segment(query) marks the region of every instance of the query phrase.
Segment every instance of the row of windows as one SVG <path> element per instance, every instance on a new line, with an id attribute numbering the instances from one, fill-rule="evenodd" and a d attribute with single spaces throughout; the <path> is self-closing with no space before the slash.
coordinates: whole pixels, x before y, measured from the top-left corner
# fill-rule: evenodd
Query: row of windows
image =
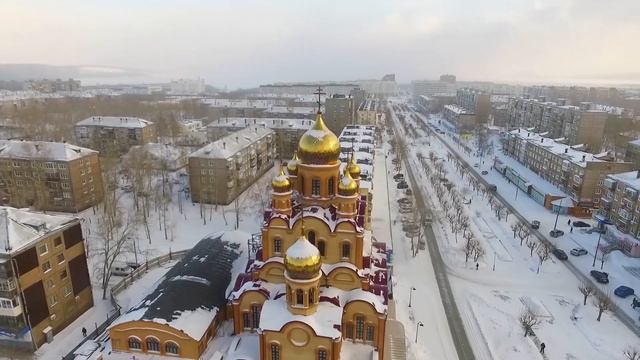
<path id="1" fill-rule="evenodd" d="M 282 359 L 281 354 L 281 349 L 280 345 L 276 343 L 272 343 L 270 347 L 271 352 L 270 350 L 271 355 L 270 360 L 280 360 Z M 328 353 L 326 349 L 321 348 L 317 350 L 317 359 L 320 360 L 327 360 L 328 358 Z"/>
<path id="2" fill-rule="evenodd" d="M 67 169 L 67 164 L 63 162 L 51 162 L 31 161 L 19 161 L 15 160 L 11 162 L 7 160 L 5 160 L 0 163 L 2 166 L 7 167 L 11 164 L 14 167 L 30 167 L 34 168 L 43 167 L 48 169 L 52 169 L 56 168 L 61 169 Z"/>
<path id="3" fill-rule="evenodd" d="M 128 347 L 130 350 L 134 350 L 159 353 L 161 348 L 159 340 L 153 337 L 148 337 L 145 341 L 145 349 L 143 349 L 142 342 L 139 338 L 133 337 L 128 338 Z M 166 341 L 164 344 L 164 351 L 166 354 L 179 355 L 179 347 L 177 343 L 170 341 Z"/>
<path id="4" fill-rule="evenodd" d="M 310 232 L 308 238 L 309 241 L 317 247 L 320 254 L 320 256 L 325 256 L 326 252 L 326 242 L 323 240 L 319 240 L 316 245 L 315 237 L 315 233 Z M 351 247 L 349 242 L 343 242 L 341 249 L 341 257 L 344 259 L 349 259 L 351 252 Z M 281 254 L 283 249 L 282 248 L 282 240 L 276 237 L 273 242 L 273 250 L 275 254 Z M 314 233 L 313 237 L 309 236 Z"/>
<path id="5" fill-rule="evenodd" d="M 257 329 L 259 326 L 260 314 L 261 308 L 257 305 L 252 305 L 251 307 L 251 311 L 249 312 L 243 312 L 242 317 L 243 315 L 243 328 L 246 329 Z"/>

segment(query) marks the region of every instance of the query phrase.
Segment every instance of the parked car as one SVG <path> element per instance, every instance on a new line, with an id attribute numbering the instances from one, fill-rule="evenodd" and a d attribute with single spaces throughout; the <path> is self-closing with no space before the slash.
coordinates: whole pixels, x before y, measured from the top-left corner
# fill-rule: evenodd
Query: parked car
<path id="1" fill-rule="evenodd" d="M 406 189 L 405 192 L 405 194 L 411 196 L 412 194 L 412 190 L 410 189 Z"/>
<path id="2" fill-rule="evenodd" d="M 568 258 L 566 252 L 561 249 L 557 249 L 557 248 L 551 251 L 559 260 L 567 260 Z"/>
<path id="3" fill-rule="evenodd" d="M 112 265 L 111 270 L 111 274 L 114 276 L 128 276 L 133 272 L 134 268 L 129 265 L 129 264 L 122 262 L 116 262 Z"/>
<path id="4" fill-rule="evenodd" d="M 473 167 L 478 168 L 480 166 L 479 163 L 475 163 L 473 166 Z"/>
<path id="5" fill-rule="evenodd" d="M 588 252 L 586 249 L 580 248 L 575 248 L 570 251 L 571 255 L 578 256 L 580 256 L 588 254 Z"/>
<path id="6" fill-rule="evenodd" d="M 395 179 L 403 179 L 404 177 L 405 176 L 401 173 L 397 173 L 399 174 L 396 174 L 392 177 Z"/>
<path id="7" fill-rule="evenodd" d="M 406 182 L 402 181 L 397 184 L 397 189 L 408 189 L 409 186 L 408 185 Z"/>
<path id="8" fill-rule="evenodd" d="M 634 295 L 634 289 L 631 288 L 623 285 L 618 287 L 614 290 L 614 294 L 619 297 L 624 298 L 625 298 L 631 295 Z"/>
<path id="9" fill-rule="evenodd" d="M 556 238 L 557 238 L 564 235 L 564 231 L 563 231 L 559 229 L 554 229 L 556 230 L 551 230 L 549 234 L 550 234 L 551 237 Z"/>
<path id="10" fill-rule="evenodd" d="M 488 173 L 488 171 L 484 170 L 480 173 L 483 175 L 487 175 Z"/>
<path id="11" fill-rule="evenodd" d="M 491 192 L 496 192 L 497 190 L 497 186 L 494 184 L 490 184 L 487 186 L 487 190 L 489 190 Z"/>
<path id="12" fill-rule="evenodd" d="M 608 284 L 609 282 L 608 273 L 600 271 L 594 270 L 593 269 L 590 273 L 591 276 L 598 282 L 604 284 Z"/>
<path id="13" fill-rule="evenodd" d="M 533 220 L 530 225 L 532 229 L 539 229 L 540 225 L 540 221 L 537 220 Z"/>

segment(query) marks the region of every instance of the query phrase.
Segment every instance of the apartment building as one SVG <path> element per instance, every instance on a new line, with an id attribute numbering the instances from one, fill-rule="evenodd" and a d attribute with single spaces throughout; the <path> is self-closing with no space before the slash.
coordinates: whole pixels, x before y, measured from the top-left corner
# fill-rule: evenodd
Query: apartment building
<path id="1" fill-rule="evenodd" d="M 275 94 L 279 95 L 292 94 L 311 95 L 316 93 L 318 86 L 321 86 L 324 92 L 328 94 L 344 94 L 349 93 L 351 89 L 360 87 L 360 84 L 356 83 L 280 83 L 275 84 L 267 84 L 259 86 L 259 94 Z"/>
<path id="2" fill-rule="evenodd" d="M 599 206 L 602 195 L 600 187 L 607 175 L 624 172 L 631 170 L 633 164 L 626 162 L 617 162 L 582 151 L 568 145 L 560 143 L 536 133 L 522 129 L 514 129 L 507 134 L 503 147 L 504 152 L 529 168 L 544 179 L 555 185 L 571 197 L 574 207 L 581 208 L 586 212 Z"/>
<path id="3" fill-rule="evenodd" d="M 443 105 L 443 115 L 446 120 L 454 127 L 456 131 L 461 132 L 467 132 L 472 130 L 476 128 L 477 122 L 476 115 L 473 113 L 459 106 L 451 104 L 452 105 Z"/>
<path id="4" fill-rule="evenodd" d="M 424 95 L 429 96 L 437 94 L 455 94 L 457 86 L 455 82 L 448 81 L 428 80 L 415 80 L 411 82 L 412 93 L 415 98 L 415 96 Z"/>
<path id="5" fill-rule="evenodd" d="M 21 348 L 34 350 L 43 344 L 52 340 L 55 335 L 71 323 L 93 305 L 93 298 L 85 251 L 85 244 L 79 219 L 71 216 L 63 215 L 52 215 L 8 207 L 0 207 L 0 322 L 0 330 L 3 335 L 0 344 Z"/>
<path id="6" fill-rule="evenodd" d="M 601 186 L 603 195 L 600 208 L 596 216 L 597 220 L 608 220 L 615 226 L 615 230 L 609 228 L 606 237 L 609 242 L 617 242 L 619 248 L 629 256 L 640 257 L 640 199 L 638 195 L 640 194 L 640 171 L 632 171 L 628 172 L 608 175 Z"/>
<path id="7" fill-rule="evenodd" d="M 92 116 L 75 124 L 75 137 L 78 144 L 92 149 L 100 151 L 101 155 L 109 157 L 121 155 L 130 149 L 131 146 L 140 145 L 157 141 L 158 136 L 156 126 L 153 122 L 146 120 L 134 117 L 102 116 Z"/>
<path id="8" fill-rule="evenodd" d="M 569 106 L 562 103 L 546 102 L 533 99 L 517 98 L 511 98 L 508 104 L 508 126 L 512 128 L 516 127 L 531 128 L 537 132 L 548 132 L 548 136 L 555 139 L 563 138 L 568 145 L 584 144 L 591 152 L 600 152 L 603 142 L 605 127 L 609 117 L 607 109 L 592 103 L 582 103 L 578 106 Z"/>
<path id="9" fill-rule="evenodd" d="M 263 112 L 262 116 L 272 118 L 282 118 L 289 119 L 304 118 L 312 120 L 315 119 L 316 114 L 318 110 L 318 106 L 271 106 Z"/>
<path id="10" fill-rule="evenodd" d="M 192 201 L 211 204 L 229 204 L 241 193 L 256 181 L 262 175 L 273 166 L 276 155 L 275 135 L 273 130 L 260 126 L 251 126 L 230 134 L 190 154 L 188 160 L 188 164 Z"/>
<path id="11" fill-rule="evenodd" d="M 379 112 L 378 107 L 379 105 L 377 100 L 373 99 L 366 99 L 360 104 L 356 113 L 356 120 L 358 124 L 363 125 L 377 125 Z"/>
<path id="12" fill-rule="evenodd" d="M 271 118 L 224 118 L 210 123 L 207 127 L 207 133 L 209 141 L 216 141 L 231 134 L 248 127 L 254 126 L 258 126 L 270 129 L 274 131 L 276 152 L 279 159 L 288 159 L 292 158 L 294 151 L 297 151 L 299 138 L 313 125 L 314 121 L 304 118 L 293 119 Z"/>
<path id="13" fill-rule="evenodd" d="M 625 161 L 633 163 L 634 167 L 634 171 L 640 169 L 640 139 L 636 139 L 631 141 L 627 142 L 626 148 L 624 153 L 624 157 Z"/>
<path id="14" fill-rule="evenodd" d="M 341 132 L 347 124 L 353 124 L 354 116 L 353 106 L 354 102 L 352 98 L 345 95 L 335 94 L 334 95 L 326 99 L 324 116 L 327 126 L 337 132 Z"/>
<path id="15" fill-rule="evenodd" d="M 456 91 L 456 104 L 471 113 L 475 114 L 476 122 L 482 124 L 487 124 L 491 110 L 491 95 L 484 91 L 471 88 L 463 88 Z"/>
<path id="16" fill-rule="evenodd" d="M 421 112 L 426 114 L 442 112 L 444 110 L 444 106 L 447 105 L 455 104 L 456 100 L 455 95 L 451 94 L 436 94 L 431 96 L 424 95 L 420 95 L 414 98 L 414 103 Z"/>
<path id="17" fill-rule="evenodd" d="M 41 210 L 69 212 L 77 212 L 95 205 L 101 202 L 103 198 L 103 186 L 100 162 L 97 151 L 64 143 L 34 141 L 1 140 L 0 145 L 0 204 L 18 207 L 31 207 Z"/>

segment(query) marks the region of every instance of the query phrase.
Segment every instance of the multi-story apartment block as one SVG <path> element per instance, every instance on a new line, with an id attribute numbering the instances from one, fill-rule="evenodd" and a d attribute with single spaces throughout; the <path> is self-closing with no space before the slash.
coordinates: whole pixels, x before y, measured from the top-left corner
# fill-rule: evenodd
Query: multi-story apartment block
<path id="1" fill-rule="evenodd" d="M 208 108 L 208 117 L 209 121 L 215 121 L 219 119 L 231 117 L 262 117 L 264 111 L 273 106 L 287 106 L 288 104 L 286 100 L 274 98 L 253 100 L 247 99 L 217 99 L 206 99 L 202 101 Z"/>
<path id="2" fill-rule="evenodd" d="M 579 106 L 571 106 L 550 102 L 544 102 L 533 99 L 517 98 L 511 98 L 508 105 L 508 127 L 513 128 L 531 128 L 537 132 L 547 132 L 549 137 L 556 139 L 563 138 L 566 143 L 570 145 L 584 144 L 589 151 L 600 152 L 606 124 L 609 117 L 608 111 L 597 105 L 589 103 L 583 103 Z"/>
<path id="3" fill-rule="evenodd" d="M 266 117 L 275 118 L 286 118 L 290 119 L 303 118 L 313 120 L 318 109 L 317 107 L 311 107 L 307 106 L 303 107 L 281 106 L 271 106 L 263 112 L 262 116 Z"/>
<path id="4" fill-rule="evenodd" d="M 211 143 L 191 154 L 188 159 L 188 164 L 192 201 L 211 204 L 229 204 L 241 193 L 251 185 L 262 175 L 272 167 L 276 156 L 275 135 L 273 130 L 260 126 L 250 126 Z"/>
<path id="5" fill-rule="evenodd" d="M 31 207 L 41 210 L 68 212 L 77 212 L 98 204 L 103 198 L 103 186 L 100 162 L 97 151 L 64 143 L 34 141 L 0 140 L 0 204 L 18 207 Z"/>
<path id="6" fill-rule="evenodd" d="M 354 116 L 353 106 L 354 102 L 352 98 L 345 95 L 334 94 L 334 95 L 326 99 L 325 104 L 325 113 L 324 111 L 327 126 L 332 129 L 338 132 L 342 131 L 347 124 L 353 124 Z"/>
<path id="7" fill-rule="evenodd" d="M 596 216 L 597 220 L 606 220 L 612 223 L 617 231 L 608 231 L 605 238 L 610 242 L 617 242 L 619 248 L 629 256 L 640 257 L 640 199 L 638 195 L 640 194 L 640 171 L 629 172 L 608 175 L 601 186 L 602 190 L 602 197 L 601 206 Z"/>
<path id="8" fill-rule="evenodd" d="M 377 125 L 379 112 L 378 105 L 378 101 L 374 99 L 365 99 L 359 106 L 356 115 L 356 120 L 358 124 L 365 125 Z"/>
<path id="9" fill-rule="evenodd" d="M 131 146 L 149 143 L 156 142 L 158 137 L 156 126 L 153 122 L 139 118 L 131 117 L 103 116 L 92 116 L 75 124 L 75 137 L 78 144 L 101 152 L 101 156 L 118 156 L 128 151 Z"/>
<path id="10" fill-rule="evenodd" d="M 216 141 L 233 133 L 251 126 L 259 126 L 273 130 L 275 135 L 275 145 L 278 159 L 290 159 L 298 146 L 298 140 L 313 124 L 313 120 L 303 118 L 297 119 L 265 118 L 224 118 L 210 123 L 207 127 L 207 133 L 209 141 Z"/>
<path id="11" fill-rule="evenodd" d="M 491 95 L 485 91 L 469 88 L 463 88 L 456 91 L 456 104 L 460 107 L 464 108 L 467 112 L 475 114 L 476 122 L 482 124 L 487 123 L 491 109 Z"/>
<path id="12" fill-rule="evenodd" d="M 625 161 L 633 163 L 634 170 L 640 169 L 640 139 L 636 139 L 628 142 L 624 153 L 624 157 Z"/>
<path id="13" fill-rule="evenodd" d="M 316 93 L 318 86 L 321 86 L 324 92 L 328 94 L 344 94 L 349 93 L 352 89 L 360 87 L 360 85 L 356 83 L 300 83 L 280 83 L 276 84 L 272 84 L 260 85 L 259 90 L 260 94 L 275 94 L 279 95 L 290 94 L 305 94 L 310 95 Z"/>
<path id="14" fill-rule="evenodd" d="M 421 95 L 431 96 L 437 94 L 455 94 L 457 86 L 455 82 L 446 81 L 428 80 L 415 80 L 411 82 L 412 92 L 414 97 Z"/>
<path id="15" fill-rule="evenodd" d="M 473 130 L 477 124 L 477 120 L 475 114 L 459 106 L 455 105 L 443 105 L 443 115 L 446 120 L 456 129 L 453 130 L 460 132 L 464 132 Z"/>
<path id="16" fill-rule="evenodd" d="M 551 139 L 524 129 L 516 129 L 509 132 L 503 144 L 504 152 L 529 168 L 544 179 L 555 185 L 571 197 L 574 207 L 583 208 L 586 214 L 589 209 L 600 206 L 601 193 L 600 186 L 607 175 L 617 173 L 629 171 L 632 167 L 631 163 L 611 161 L 557 142 Z"/>
<path id="17" fill-rule="evenodd" d="M 85 246 L 80 221 L 75 217 L 63 215 L 52 215 L 7 207 L 0 207 L 0 330 L 3 335 L 0 344 L 15 346 L 32 350 L 53 339 L 54 335 L 63 329 L 93 305 L 93 299 L 85 251 Z"/>

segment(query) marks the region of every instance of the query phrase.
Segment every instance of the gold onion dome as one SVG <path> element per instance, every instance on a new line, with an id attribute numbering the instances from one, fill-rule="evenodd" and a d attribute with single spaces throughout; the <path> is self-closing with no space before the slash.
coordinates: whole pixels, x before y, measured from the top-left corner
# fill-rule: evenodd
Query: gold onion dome
<path id="1" fill-rule="evenodd" d="M 314 125 L 304 133 L 299 142 L 298 149 L 298 154 L 304 164 L 329 164 L 337 162 L 340 154 L 341 148 L 338 137 L 325 125 L 321 112 L 318 112 Z"/>
<path id="2" fill-rule="evenodd" d="M 273 179 L 271 184 L 274 191 L 275 192 L 282 193 L 287 192 L 291 190 L 291 183 L 288 177 L 284 172 L 284 170 L 282 166 L 281 165 L 279 174 Z"/>
<path id="3" fill-rule="evenodd" d="M 345 167 L 343 175 L 338 185 L 338 194 L 346 196 L 351 196 L 356 193 L 358 189 L 358 185 L 351 175 L 348 167 Z"/>
<path id="4" fill-rule="evenodd" d="M 290 175 L 297 175 L 297 167 L 299 160 L 299 158 L 296 151 L 295 150 L 292 158 L 287 164 L 287 170 Z"/>
<path id="5" fill-rule="evenodd" d="M 304 235 L 301 235 L 295 243 L 287 249 L 284 261 L 285 266 L 288 276 L 295 279 L 312 279 L 318 275 L 321 265 L 321 260 L 319 250 L 312 244 L 308 241 Z"/>
<path id="6" fill-rule="evenodd" d="M 355 156 L 352 154 L 350 161 L 348 165 L 348 170 L 352 178 L 357 179 L 359 179 L 361 174 L 361 170 L 355 159 Z"/>

